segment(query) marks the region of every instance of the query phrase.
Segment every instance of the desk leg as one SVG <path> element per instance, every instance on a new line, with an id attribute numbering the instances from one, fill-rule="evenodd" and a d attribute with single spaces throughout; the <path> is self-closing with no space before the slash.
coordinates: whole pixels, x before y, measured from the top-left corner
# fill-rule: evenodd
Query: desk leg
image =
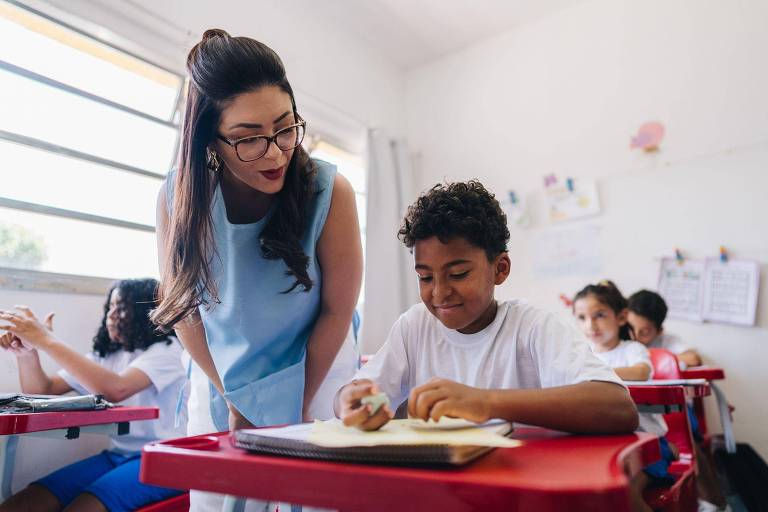
<path id="1" fill-rule="evenodd" d="M 244 512 L 246 503 L 246 499 L 239 497 L 227 495 L 224 499 L 222 507 L 222 512 Z"/>
<path id="2" fill-rule="evenodd" d="M 727 452 L 731 454 L 736 454 L 736 446 L 728 403 L 723 391 L 713 382 L 709 382 L 711 388 L 715 394 L 717 400 L 720 418 Z"/>
<path id="3" fill-rule="evenodd" d="M 5 436 L 0 436 L 0 502 L 4 501 L 11 496 L 11 489 L 18 437 L 17 435 L 9 435 Z"/>

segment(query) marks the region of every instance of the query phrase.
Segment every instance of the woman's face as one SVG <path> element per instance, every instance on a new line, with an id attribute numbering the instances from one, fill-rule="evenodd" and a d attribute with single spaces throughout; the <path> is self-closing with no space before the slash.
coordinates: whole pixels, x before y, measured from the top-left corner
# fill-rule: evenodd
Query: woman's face
<path id="1" fill-rule="evenodd" d="M 115 288 L 110 295 L 110 302 L 106 317 L 106 326 L 110 339 L 114 342 L 122 343 L 119 329 L 119 323 L 122 313 L 120 309 L 120 294 L 119 289 Z"/>
<path id="2" fill-rule="evenodd" d="M 279 130 L 296 123 L 290 96 L 277 86 L 265 86 L 253 91 L 240 94 L 226 104 L 222 111 L 218 128 L 219 135 L 232 142 L 248 137 L 259 135 L 271 136 Z M 285 173 L 293 155 L 294 149 L 284 151 L 278 148 L 276 144 L 270 143 L 264 156 L 254 161 L 244 162 L 239 159 L 234 148 L 223 141 L 217 139 L 212 146 L 223 161 L 222 172 L 229 173 L 235 182 L 267 194 L 275 194 L 281 190 L 285 181 Z"/>

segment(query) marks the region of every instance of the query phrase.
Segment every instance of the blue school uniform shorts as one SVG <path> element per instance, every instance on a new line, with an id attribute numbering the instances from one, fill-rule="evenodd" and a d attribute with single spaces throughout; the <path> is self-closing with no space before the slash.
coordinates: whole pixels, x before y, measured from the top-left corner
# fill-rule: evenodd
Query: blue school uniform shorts
<path id="1" fill-rule="evenodd" d="M 99 454 L 64 467 L 35 482 L 44 487 L 54 494 L 64 507 L 68 506 L 78 495 L 85 492 L 94 495 L 111 512 L 132 511 L 145 505 L 181 494 L 182 491 L 139 483 L 140 451 L 127 454 L 105 450 Z"/>
<path id="2" fill-rule="evenodd" d="M 670 463 L 674 460 L 674 456 L 665 437 L 659 437 L 659 441 L 661 454 L 661 458 L 656 462 L 643 468 L 643 471 L 651 478 L 651 485 L 660 486 L 673 484 L 675 478 L 670 474 L 668 470 Z"/>

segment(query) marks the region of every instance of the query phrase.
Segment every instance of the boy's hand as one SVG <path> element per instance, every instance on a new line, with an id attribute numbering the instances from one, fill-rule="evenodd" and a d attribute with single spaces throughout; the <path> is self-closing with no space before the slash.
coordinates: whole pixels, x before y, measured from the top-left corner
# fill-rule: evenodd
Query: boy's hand
<path id="1" fill-rule="evenodd" d="M 491 415 L 491 406 L 489 402 L 488 390 L 479 389 L 441 378 L 434 378 L 426 383 L 411 390 L 408 402 L 408 416 L 428 421 L 431 417 L 436 422 L 443 416 L 460 418 L 479 423 L 489 420 Z"/>
<path id="2" fill-rule="evenodd" d="M 354 381 L 343 387 L 339 393 L 340 416 L 345 426 L 355 426 L 363 430 L 377 430 L 389 421 L 394 415 L 389 406 L 385 405 L 381 406 L 375 414 L 371 414 L 372 409 L 372 405 L 362 405 L 360 401 L 363 397 L 378 393 L 379 389 L 373 381 L 366 379 Z"/>

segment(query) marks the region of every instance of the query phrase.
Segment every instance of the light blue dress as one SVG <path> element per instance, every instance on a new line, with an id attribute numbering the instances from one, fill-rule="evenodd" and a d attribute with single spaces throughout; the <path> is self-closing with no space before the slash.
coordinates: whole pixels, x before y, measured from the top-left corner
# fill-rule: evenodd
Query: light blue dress
<path id="1" fill-rule="evenodd" d="M 274 206 L 262 220 L 249 224 L 233 224 L 228 221 L 220 186 L 216 187 L 212 210 L 216 253 L 211 266 L 212 276 L 217 283 L 220 303 L 200 310 L 210 352 L 223 383 L 226 398 L 255 426 L 301 422 L 305 372 L 306 345 L 319 314 L 322 282 L 316 247 L 329 211 L 336 168 L 325 162 L 313 159 L 317 171 L 308 211 L 307 226 L 300 244 L 309 259 L 308 274 L 314 285 L 308 293 L 299 285 L 289 293 L 281 293 L 294 285 L 294 277 L 286 274 L 287 267 L 282 259 L 268 260 L 263 257 L 259 241 L 261 232 L 273 212 Z M 218 430 L 227 430 L 227 407 L 219 394 L 211 384 L 211 415 Z M 170 174 L 167 183 L 174 183 Z"/>

